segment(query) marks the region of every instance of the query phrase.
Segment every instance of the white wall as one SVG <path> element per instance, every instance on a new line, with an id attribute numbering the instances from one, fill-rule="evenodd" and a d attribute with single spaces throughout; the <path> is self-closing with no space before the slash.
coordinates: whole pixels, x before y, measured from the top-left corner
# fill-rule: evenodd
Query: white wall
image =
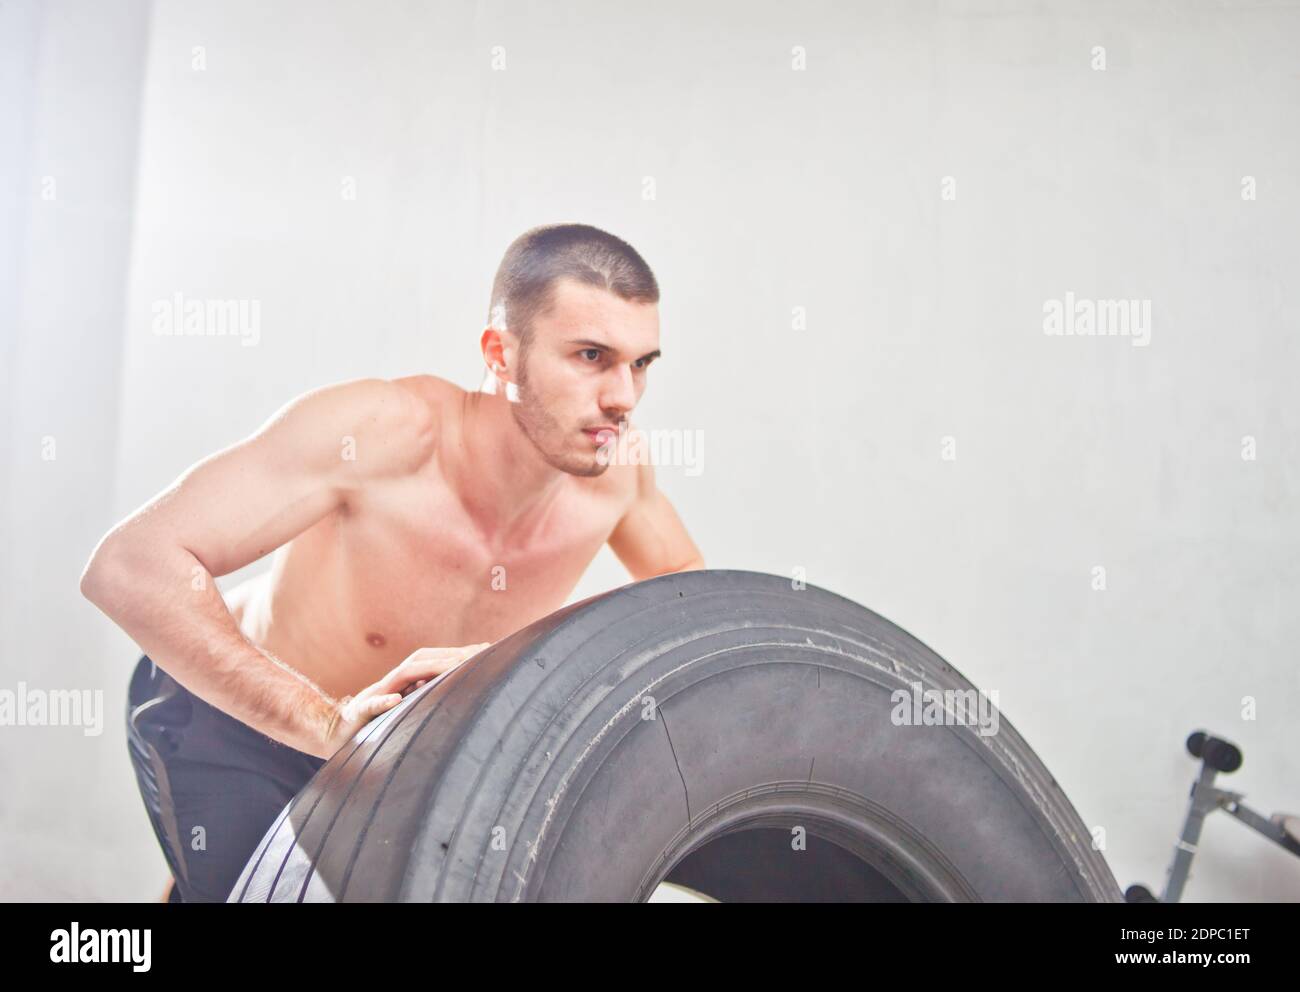
<path id="1" fill-rule="evenodd" d="M 0 3 L 0 379 L 4 416 L 0 462 L 0 689 L 102 691 L 99 727 L 4 726 L 0 731 L 0 899 L 100 899 L 136 897 L 157 886 L 153 854 L 140 833 L 149 830 L 126 758 L 122 718 L 126 692 L 121 635 L 80 597 L 76 581 L 95 542 L 112 523 L 127 274 L 130 250 L 142 79 L 146 61 L 149 4 L 144 1 Z"/>
<path id="2" fill-rule="evenodd" d="M 1300 806 L 1292 720 L 1300 689 L 1295 650 L 1300 569 L 1296 300 L 1300 78 L 1294 71 L 1300 11 L 1244 4 L 1171 10 L 1156 3 L 724 4 L 613 8 L 605 4 L 213 2 L 157 3 L 149 32 L 127 311 L 79 321 L 67 300 L 22 315 L 19 344 L 48 350 L 49 362 L 18 361 L 13 501 L 5 513 L 21 552 L 5 574 L 5 676 L 37 668 L 56 682 L 76 657 L 103 682 L 111 716 L 91 760 L 82 741 L 49 730 L 42 790 L 7 813 L 3 876 L 16 897 L 150 898 L 163 865 L 134 790 L 117 714 L 136 649 L 75 596 L 75 576 L 99 533 L 208 452 L 242 437 L 296 392 L 336 379 L 429 371 L 473 387 L 490 278 L 508 241 L 532 224 L 573 220 L 601 225 L 635 244 L 659 275 L 664 351 L 637 419 L 642 426 L 705 431 L 705 473 L 658 472 L 712 566 L 792 573 L 864 603 L 916 634 L 987 690 L 1044 760 L 1088 824 L 1105 828 L 1107 857 L 1120 883 L 1161 883 L 1196 765 L 1180 750 L 1187 731 L 1205 726 L 1242 744 L 1247 765 L 1225 782 L 1263 812 Z M 1300 899 L 1300 863 L 1222 815 L 1209 821 L 1186 900 Z M 1065 295 L 1152 300 L 1152 339 L 1046 337 L 1042 304 Z M 175 294 L 259 302 L 260 341 L 154 336 L 151 306 Z M 74 129 L 130 105 L 104 108 L 101 81 L 60 117 L 44 98 L 46 77 L 68 63 L 42 46 L 31 75 L 37 133 L 112 149 L 124 139 Z M 62 432 L 58 469 L 78 475 L 75 496 L 57 487 L 31 455 L 34 434 Z M 56 4 L 51 29 L 74 39 L 100 29 L 85 5 Z M 53 228 L 23 286 L 48 281 L 73 233 Z M 628 581 L 604 552 L 573 598 Z M 58 285 L 110 284 L 88 248 Z M 74 786 L 90 761 L 101 784 L 91 805 Z M 1 729 L 3 771 L 25 766 Z M 1241 459 L 1242 435 L 1257 438 L 1257 460 Z M 805 46 L 807 70 L 791 70 L 792 47 Z M 1255 176 L 1258 199 L 1242 200 L 1242 177 Z M 955 437 L 956 461 L 940 458 L 942 437 Z M 941 199 L 943 176 L 955 179 L 956 200 Z M 1257 700 L 1256 720 L 1242 719 L 1243 697 Z M 1096 565 L 1106 568 L 1106 591 L 1091 588 Z"/>

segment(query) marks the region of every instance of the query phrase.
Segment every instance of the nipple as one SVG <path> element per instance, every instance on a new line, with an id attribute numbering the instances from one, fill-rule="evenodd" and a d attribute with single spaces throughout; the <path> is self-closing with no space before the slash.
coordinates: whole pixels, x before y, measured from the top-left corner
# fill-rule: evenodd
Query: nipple
<path id="1" fill-rule="evenodd" d="M 366 635 L 367 643 L 376 648 L 383 647 L 386 643 L 386 639 L 382 634 L 375 632 L 371 632 Z"/>

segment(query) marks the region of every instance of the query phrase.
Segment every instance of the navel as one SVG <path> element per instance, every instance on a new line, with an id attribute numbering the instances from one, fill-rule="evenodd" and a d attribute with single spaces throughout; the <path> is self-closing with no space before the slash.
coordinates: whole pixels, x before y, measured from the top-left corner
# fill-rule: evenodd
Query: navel
<path id="1" fill-rule="evenodd" d="M 383 647 L 386 643 L 386 639 L 382 634 L 375 632 L 371 632 L 366 635 L 367 643 L 373 647 L 378 648 Z"/>

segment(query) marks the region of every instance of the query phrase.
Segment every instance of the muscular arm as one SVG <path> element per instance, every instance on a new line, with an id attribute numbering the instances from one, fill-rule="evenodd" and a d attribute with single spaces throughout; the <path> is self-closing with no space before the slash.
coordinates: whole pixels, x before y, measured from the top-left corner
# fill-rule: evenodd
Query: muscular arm
<path id="1" fill-rule="evenodd" d="M 670 572 L 705 568 L 703 556 L 692 540 L 667 497 L 656 487 L 652 465 L 644 463 L 637 466 L 637 494 L 632 504 L 608 539 L 608 543 L 635 581 Z"/>
<path id="2" fill-rule="evenodd" d="M 285 662 L 256 647 L 242 635 L 213 580 L 264 556 L 346 503 L 349 497 L 373 480 L 408 471 L 428 457 L 436 438 L 434 421 L 426 405 L 399 383 L 365 378 L 315 390 L 291 401 L 250 437 L 195 464 L 165 490 L 112 529 L 96 548 L 81 578 L 81 592 L 112 619 L 167 673 L 201 698 L 282 743 L 320 757 L 336 702 Z"/>

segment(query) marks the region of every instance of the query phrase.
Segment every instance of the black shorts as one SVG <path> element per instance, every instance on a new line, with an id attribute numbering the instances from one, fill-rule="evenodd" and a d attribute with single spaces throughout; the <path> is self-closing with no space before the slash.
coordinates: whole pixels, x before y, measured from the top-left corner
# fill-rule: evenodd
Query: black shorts
<path id="1" fill-rule="evenodd" d="M 326 761 L 273 740 L 193 695 L 144 656 L 132 674 L 127 704 L 127 732 L 130 755 L 149 818 L 175 880 L 175 892 L 181 902 L 223 902 L 275 818 Z"/>

